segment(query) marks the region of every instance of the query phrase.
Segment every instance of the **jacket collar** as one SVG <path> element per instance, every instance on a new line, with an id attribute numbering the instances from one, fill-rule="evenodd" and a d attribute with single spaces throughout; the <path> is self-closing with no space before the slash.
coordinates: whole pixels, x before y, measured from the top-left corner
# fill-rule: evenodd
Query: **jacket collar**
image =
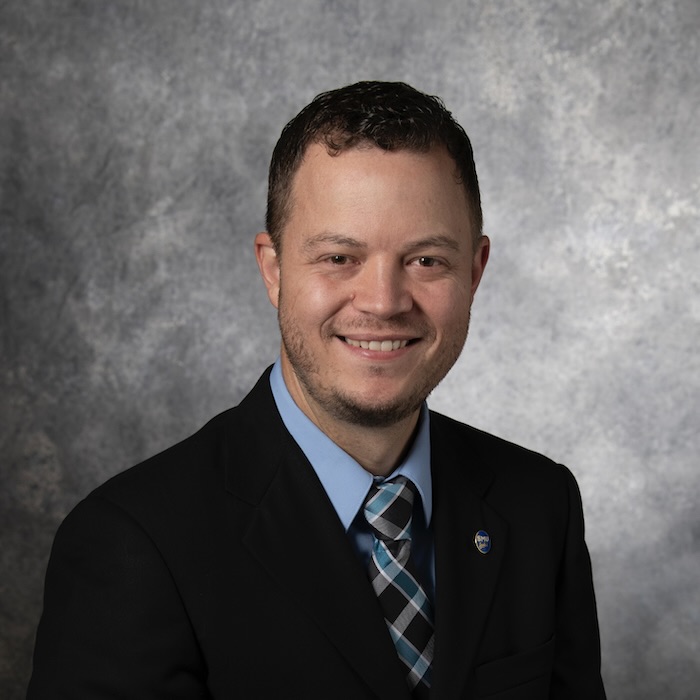
<path id="1" fill-rule="evenodd" d="M 404 672 L 386 628 L 381 609 L 362 565 L 354 552 L 337 515 L 313 469 L 282 423 L 269 387 L 269 369 L 238 408 L 247 439 L 244 445 L 228 445 L 226 488 L 233 496 L 255 506 L 255 512 L 244 535 L 244 544 L 259 563 L 278 584 L 283 595 L 306 612 L 378 697 L 387 700 L 409 700 Z M 310 560 L 310 553 L 317 553 L 318 561 Z M 233 469 L 232 464 L 251 466 Z"/>
<path id="2" fill-rule="evenodd" d="M 469 432 L 462 427 L 457 430 L 453 421 L 434 413 L 431 422 L 433 451 L 434 525 L 436 568 L 436 637 L 433 697 L 447 700 L 462 697 L 469 671 L 474 665 L 495 590 L 507 544 L 507 526 L 503 518 L 490 507 L 484 498 L 493 479 L 488 460 L 480 454 Z M 487 554 L 480 553 L 475 544 L 475 534 L 483 530 L 490 536 L 491 548 Z"/>

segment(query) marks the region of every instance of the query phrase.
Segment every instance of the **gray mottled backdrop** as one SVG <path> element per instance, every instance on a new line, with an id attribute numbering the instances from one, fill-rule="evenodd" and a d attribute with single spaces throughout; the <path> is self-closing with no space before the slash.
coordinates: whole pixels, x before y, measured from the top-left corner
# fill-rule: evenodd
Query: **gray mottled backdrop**
<path id="1" fill-rule="evenodd" d="M 700 586 L 698 496 L 700 397 L 699 189 L 700 179 L 700 2 L 696 0 L 540 0 L 327 1 L 7 0 L 0 4 L 0 447 L 0 697 L 20 698 L 28 675 L 47 558 L 55 529 L 68 510 L 97 483 L 191 433 L 213 415 L 237 402 L 277 351 L 276 321 L 254 266 L 251 237 L 262 227 L 269 154 L 283 124 L 318 92 L 363 78 L 400 79 L 442 96 L 472 137 L 483 188 L 486 228 L 493 241 L 492 260 L 478 295 L 467 352 L 434 396 L 432 407 L 567 462 L 580 478 L 600 607 L 605 676 L 611 699 L 696 698 L 699 681 Z"/>

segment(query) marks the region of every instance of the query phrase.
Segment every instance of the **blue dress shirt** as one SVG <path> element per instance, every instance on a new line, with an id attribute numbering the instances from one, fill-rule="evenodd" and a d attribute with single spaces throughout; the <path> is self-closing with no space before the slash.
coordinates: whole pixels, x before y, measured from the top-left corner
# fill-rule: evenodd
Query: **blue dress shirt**
<path id="1" fill-rule="evenodd" d="M 374 477 L 316 426 L 295 403 L 286 386 L 278 359 L 274 366 L 270 378 L 272 393 L 285 426 L 306 456 L 322 484 L 356 552 L 366 567 L 372 552 L 372 535 L 362 511 L 362 506 L 372 484 L 401 475 L 411 480 L 416 487 L 423 508 L 415 507 L 412 528 L 412 559 L 419 579 L 430 599 L 434 601 L 434 551 L 432 533 L 430 527 L 432 512 L 432 484 L 430 466 L 430 443 L 429 414 L 426 404 L 422 406 L 413 443 L 401 464 L 388 477 Z"/>

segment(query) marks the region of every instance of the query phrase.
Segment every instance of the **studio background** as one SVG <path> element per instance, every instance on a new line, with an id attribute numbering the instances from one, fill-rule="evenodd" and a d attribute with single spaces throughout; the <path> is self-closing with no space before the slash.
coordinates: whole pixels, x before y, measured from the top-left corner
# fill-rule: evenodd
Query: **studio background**
<path id="1" fill-rule="evenodd" d="M 105 479 L 192 433 L 212 416 L 238 402 L 278 351 L 276 320 L 253 261 L 253 235 L 263 227 L 269 155 L 283 125 L 318 92 L 362 79 L 404 80 L 443 99 L 473 139 L 492 256 L 476 300 L 466 352 L 430 402 L 433 408 L 551 456 L 573 468 L 582 490 L 598 595 L 607 693 L 616 700 L 698 697 L 700 653 L 698 473 L 700 398 L 700 250 L 699 227 L 700 3 L 696 0 L 502 0 L 266 1 L 8 0 L 0 8 L 0 697 L 23 698 L 40 609 L 45 567 L 56 527 L 78 500 Z"/>

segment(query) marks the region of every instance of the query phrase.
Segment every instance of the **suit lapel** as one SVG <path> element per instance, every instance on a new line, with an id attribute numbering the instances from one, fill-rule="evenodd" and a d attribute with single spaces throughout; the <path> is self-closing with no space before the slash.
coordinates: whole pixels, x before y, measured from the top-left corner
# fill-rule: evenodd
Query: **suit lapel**
<path id="1" fill-rule="evenodd" d="M 434 678 L 432 697 L 448 700 L 461 697 L 468 674 L 473 665 L 491 604 L 507 542 L 507 527 L 505 522 L 482 498 L 492 478 L 485 463 L 480 461 L 473 445 L 456 438 L 456 431 L 448 429 L 443 417 L 432 415 L 431 422 L 432 466 L 434 497 L 434 514 L 433 519 L 436 565 L 436 640 Z M 480 529 L 490 534 L 492 549 L 486 554 L 480 554 L 474 543 L 474 536 Z"/>
<path id="2" fill-rule="evenodd" d="M 280 587 L 280 591 L 309 615 L 325 635 L 379 698 L 390 700 L 409 699 L 404 674 L 370 583 L 324 490 L 312 468 L 281 422 L 271 397 L 261 396 L 260 383 L 249 397 L 248 408 L 260 400 L 265 404 L 264 418 L 265 435 L 253 450 L 244 448 L 250 465 L 242 479 L 240 473 L 228 479 L 228 490 L 258 506 L 244 537 L 244 544 Z M 240 446 L 236 462 L 241 463 Z"/>

